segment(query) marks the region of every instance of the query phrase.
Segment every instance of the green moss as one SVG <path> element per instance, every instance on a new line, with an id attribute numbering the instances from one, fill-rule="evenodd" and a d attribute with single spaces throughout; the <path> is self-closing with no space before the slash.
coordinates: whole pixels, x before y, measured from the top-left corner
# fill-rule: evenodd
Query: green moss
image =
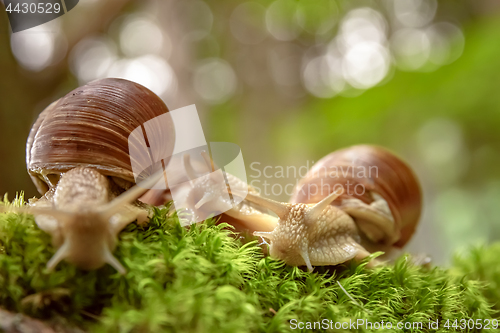
<path id="1" fill-rule="evenodd" d="M 457 276 L 462 276 L 466 279 L 472 281 L 477 280 L 485 282 L 485 288 L 483 291 L 483 295 L 488 299 L 491 304 L 494 304 L 494 308 L 499 315 L 500 313 L 500 243 L 496 243 L 488 247 L 482 246 L 473 249 L 464 255 L 456 255 L 454 262 L 455 264 L 453 271 Z"/>
<path id="2" fill-rule="evenodd" d="M 429 321 L 440 320 L 440 331 L 454 331 L 443 326 L 447 319 L 488 319 L 498 315 L 500 295 L 500 244 L 473 250 L 468 257 L 459 258 L 455 267 L 449 270 L 437 267 L 430 269 L 412 266 L 406 256 L 401 257 L 394 265 L 370 270 L 364 268 L 365 263 L 344 265 L 339 268 L 318 267 L 312 274 L 264 256 L 256 241 L 244 244 L 226 223 L 216 224 L 213 219 L 185 228 L 181 227 L 176 216 L 167 214 L 167 209 L 157 209 L 148 226 L 143 228 L 131 223 L 120 235 L 120 242 L 115 254 L 129 272 L 122 277 L 110 265 L 91 272 L 82 271 L 63 261 L 54 272 L 48 272 L 44 265 L 54 253 L 49 236 L 37 228 L 31 215 L 0 214 L 0 306 L 9 310 L 44 319 L 52 318 L 96 332 L 156 332 L 167 331 L 190 332 L 273 332 L 292 331 L 290 321 L 315 322 L 325 319 L 334 322 L 347 322 L 362 319 L 372 322 L 423 322 L 423 328 L 404 331 L 427 332 Z M 360 332 L 373 331 L 364 327 L 357 327 Z M 22 197 L 13 204 L 21 205 Z"/>

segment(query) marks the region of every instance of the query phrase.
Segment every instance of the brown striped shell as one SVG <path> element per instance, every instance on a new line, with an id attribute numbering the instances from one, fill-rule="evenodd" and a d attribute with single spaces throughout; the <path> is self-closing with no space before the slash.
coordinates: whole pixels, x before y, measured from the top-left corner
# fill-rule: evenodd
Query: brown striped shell
<path id="1" fill-rule="evenodd" d="M 131 164 L 128 139 L 131 132 L 148 121 L 169 111 L 164 102 L 153 92 L 141 85 L 127 80 L 112 78 L 107 78 L 91 82 L 74 90 L 50 105 L 41 113 L 33 126 L 27 141 L 26 154 L 27 170 L 41 195 L 56 185 L 62 173 L 79 166 L 95 168 L 102 174 L 113 178 L 118 185 L 125 188 L 135 182 Z M 168 128 L 162 129 L 162 150 L 173 153 L 175 134 L 173 124 Z"/>
<path id="2" fill-rule="evenodd" d="M 334 191 L 336 185 L 344 187 L 344 193 L 331 204 L 342 208 L 342 202 L 351 199 L 358 199 L 369 206 L 374 200 L 372 194 L 376 193 L 387 202 L 394 221 L 393 235 L 386 235 L 385 240 L 390 239 L 393 246 L 402 247 L 408 242 L 415 230 L 419 219 L 422 207 L 422 195 L 419 183 L 416 176 L 410 167 L 401 159 L 387 150 L 380 147 L 365 145 L 359 145 L 339 150 L 331 153 L 317 162 L 295 188 L 290 201 L 292 203 L 316 203 Z"/>

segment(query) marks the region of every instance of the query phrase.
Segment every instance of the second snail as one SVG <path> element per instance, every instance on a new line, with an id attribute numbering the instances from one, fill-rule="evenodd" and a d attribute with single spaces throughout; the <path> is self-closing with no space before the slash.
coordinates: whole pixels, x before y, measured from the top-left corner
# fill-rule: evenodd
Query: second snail
<path id="1" fill-rule="evenodd" d="M 359 145 L 335 151 L 318 161 L 296 187 L 289 203 L 278 202 L 260 196 L 257 190 L 250 187 L 244 201 L 224 213 L 229 217 L 222 217 L 222 221 L 234 223 L 269 241 L 270 255 L 294 266 L 306 266 L 312 272 L 313 266 L 336 265 L 352 259 L 362 260 L 375 251 L 389 252 L 394 248 L 401 248 L 408 242 L 417 227 L 422 207 L 422 197 L 420 185 L 414 172 L 401 158 L 381 147 L 366 145 Z M 209 201 L 201 192 L 213 191 L 210 187 L 215 185 L 202 177 L 191 190 L 189 197 L 203 199 L 203 205 L 196 205 L 200 211 L 206 206 L 218 206 L 214 203 L 224 198 L 212 195 Z M 238 197 L 238 188 L 248 186 L 229 176 L 231 186 L 228 190 Z M 373 259 L 371 265 L 378 263 Z"/>

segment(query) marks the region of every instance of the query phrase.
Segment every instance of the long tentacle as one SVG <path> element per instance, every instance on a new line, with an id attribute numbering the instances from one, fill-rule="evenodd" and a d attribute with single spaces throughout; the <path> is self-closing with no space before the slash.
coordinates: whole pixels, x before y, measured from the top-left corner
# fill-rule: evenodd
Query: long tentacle
<path id="1" fill-rule="evenodd" d="M 66 240 L 63 244 L 57 251 L 54 255 L 47 263 L 47 267 L 49 270 L 53 270 L 57 265 L 60 262 L 68 256 L 69 250 L 69 242 Z"/>
<path id="2" fill-rule="evenodd" d="M 343 193 L 343 188 L 340 188 L 333 192 L 322 200 L 316 204 L 309 210 L 307 212 L 304 221 L 314 223 L 320 216 L 328 205 L 329 205 L 337 198 Z"/>
<path id="3" fill-rule="evenodd" d="M 113 255 L 109 250 L 106 250 L 105 257 L 105 262 L 109 264 L 116 269 L 119 273 L 123 275 L 127 272 L 125 268 L 123 266 Z"/>

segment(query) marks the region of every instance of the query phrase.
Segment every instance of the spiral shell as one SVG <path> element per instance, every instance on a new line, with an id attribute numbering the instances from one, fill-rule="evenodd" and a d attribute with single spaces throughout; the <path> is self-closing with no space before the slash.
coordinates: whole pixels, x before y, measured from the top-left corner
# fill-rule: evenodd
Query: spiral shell
<path id="1" fill-rule="evenodd" d="M 353 199 L 358 199 L 369 206 L 374 202 L 374 193 L 387 202 L 395 226 L 382 238 L 393 246 L 402 247 L 408 242 L 415 230 L 419 219 L 422 207 L 422 195 L 420 186 L 416 176 L 409 166 L 397 156 L 383 148 L 369 145 L 358 145 L 333 152 L 318 161 L 298 184 L 293 192 L 290 202 L 295 203 L 317 203 L 334 191 L 339 186 L 343 187 L 344 193 L 331 204 L 343 208 L 343 202 Z M 370 228 L 369 221 L 365 228 Z"/>
<path id="2" fill-rule="evenodd" d="M 32 128 L 27 142 L 26 153 L 27 170 L 41 195 L 56 185 L 62 173 L 77 167 L 91 167 L 97 169 L 103 175 L 113 177 L 116 183 L 125 188 L 134 183 L 134 176 L 131 165 L 128 137 L 133 130 L 148 121 L 169 111 L 164 102 L 153 92 L 141 85 L 127 80 L 112 78 L 107 78 L 91 82 L 72 91 L 46 108 L 39 116 Z M 175 135 L 173 123 L 166 128 L 162 128 L 162 150 L 172 153 L 174 145 Z"/>

